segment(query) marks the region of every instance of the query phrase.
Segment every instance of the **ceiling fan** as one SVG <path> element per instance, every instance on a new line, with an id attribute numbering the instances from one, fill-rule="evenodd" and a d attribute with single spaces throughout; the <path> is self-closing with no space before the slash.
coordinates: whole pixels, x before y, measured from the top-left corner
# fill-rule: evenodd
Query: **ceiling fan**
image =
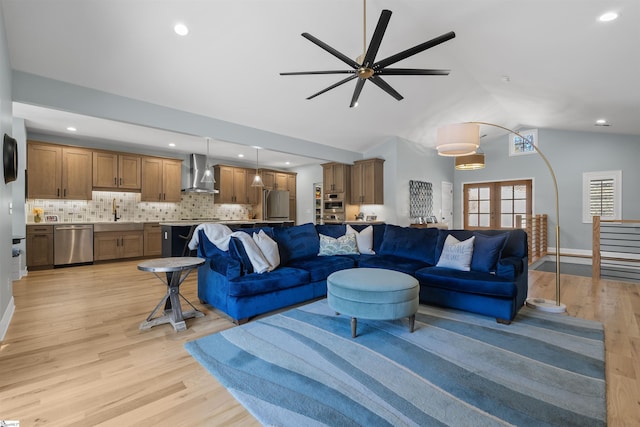
<path id="1" fill-rule="evenodd" d="M 352 67 L 352 69 L 342 70 L 288 72 L 280 73 L 280 75 L 344 74 L 351 74 L 350 76 L 306 98 L 311 99 L 354 79 L 358 79 L 351 101 L 350 107 L 356 106 L 364 84 L 368 80 L 399 101 L 403 99 L 401 95 L 382 79 L 382 76 L 403 75 L 448 75 L 451 70 L 431 69 L 391 68 L 387 67 L 409 57 L 445 42 L 455 37 L 455 33 L 452 31 L 403 51 L 379 61 L 374 62 L 392 13 L 390 10 L 383 10 L 374 32 L 368 49 L 366 49 L 366 32 L 365 36 L 365 53 L 356 60 L 350 58 L 308 33 L 302 33 L 302 36 Z M 366 6 L 365 8 L 365 30 L 366 28 Z"/>

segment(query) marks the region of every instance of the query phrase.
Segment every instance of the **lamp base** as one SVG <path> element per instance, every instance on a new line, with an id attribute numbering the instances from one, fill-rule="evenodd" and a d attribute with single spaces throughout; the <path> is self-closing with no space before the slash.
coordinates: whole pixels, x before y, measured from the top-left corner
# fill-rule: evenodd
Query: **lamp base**
<path id="1" fill-rule="evenodd" d="M 557 304 L 555 300 L 551 300 L 540 298 L 528 298 L 525 303 L 527 307 L 538 310 L 551 313 L 562 313 L 566 312 L 566 305 L 561 303 Z"/>

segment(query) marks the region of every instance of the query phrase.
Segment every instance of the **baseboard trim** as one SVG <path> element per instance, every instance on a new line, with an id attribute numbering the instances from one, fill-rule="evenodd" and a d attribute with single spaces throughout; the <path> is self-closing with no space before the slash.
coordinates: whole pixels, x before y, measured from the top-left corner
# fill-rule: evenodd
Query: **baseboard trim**
<path id="1" fill-rule="evenodd" d="M 0 342 L 4 341 L 5 336 L 9 326 L 11 320 L 15 310 L 15 305 L 13 296 L 12 296 L 7 307 L 0 320 Z"/>

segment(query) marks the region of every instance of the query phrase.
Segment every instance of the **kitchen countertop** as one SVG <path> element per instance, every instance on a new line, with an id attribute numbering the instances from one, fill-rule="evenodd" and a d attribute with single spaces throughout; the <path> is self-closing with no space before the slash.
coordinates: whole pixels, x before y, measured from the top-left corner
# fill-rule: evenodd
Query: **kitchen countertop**
<path id="1" fill-rule="evenodd" d="M 281 220 L 277 221 L 271 220 L 264 220 L 252 219 L 250 220 L 184 220 L 175 220 L 163 222 L 160 222 L 160 225 L 167 226 L 183 226 L 196 225 L 204 223 L 231 224 L 229 225 L 248 224 L 281 224 L 290 222 L 293 223 L 293 220 Z"/>

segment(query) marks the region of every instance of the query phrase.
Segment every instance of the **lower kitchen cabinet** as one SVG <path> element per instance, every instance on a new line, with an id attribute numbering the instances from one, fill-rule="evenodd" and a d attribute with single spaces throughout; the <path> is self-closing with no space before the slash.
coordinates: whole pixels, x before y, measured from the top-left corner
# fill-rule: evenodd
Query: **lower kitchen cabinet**
<path id="1" fill-rule="evenodd" d="M 144 252 L 144 233 L 141 229 L 140 231 L 118 231 L 98 232 L 94 233 L 94 260 L 96 261 L 117 259 L 139 257 L 143 256 Z"/>
<path id="2" fill-rule="evenodd" d="M 159 223 L 145 223 L 144 226 L 144 251 L 143 249 L 144 256 L 162 256 L 162 229 Z"/>
<path id="3" fill-rule="evenodd" d="M 53 226 L 49 225 L 28 225 L 26 228 L 26 260 L 27 268 L 32 270 L 41 269 L 53 268 L 54 258 L 54 243 Z"/>

